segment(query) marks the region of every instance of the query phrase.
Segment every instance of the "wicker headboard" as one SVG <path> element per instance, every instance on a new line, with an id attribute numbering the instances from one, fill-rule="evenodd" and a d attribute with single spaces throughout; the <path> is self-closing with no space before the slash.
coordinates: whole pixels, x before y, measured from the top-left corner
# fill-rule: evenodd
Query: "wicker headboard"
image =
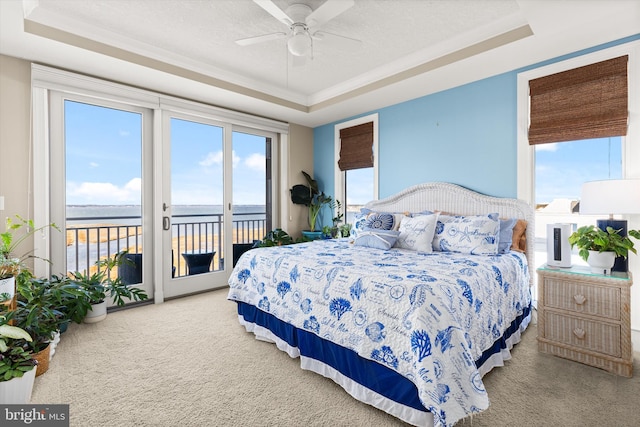
<path id="1" fill-rule="evenodd" d="M 519 218 L 527 221 L 526 240 L 526 252 L 532 284 L 534 276 L 535 235 L 534 222 L 534 211 L 529 204 L 521 200 L 509 198 L 502 198 L 485 195 L 451 183 L 435 182 L 415 185 L 387 198 L 366 203 L 365 207 L 372 210 L 384 212 L 418 212 L 426 210 L 448 212 L 463 215 L 487 214 L 497 211 L 501 218 Z"/>

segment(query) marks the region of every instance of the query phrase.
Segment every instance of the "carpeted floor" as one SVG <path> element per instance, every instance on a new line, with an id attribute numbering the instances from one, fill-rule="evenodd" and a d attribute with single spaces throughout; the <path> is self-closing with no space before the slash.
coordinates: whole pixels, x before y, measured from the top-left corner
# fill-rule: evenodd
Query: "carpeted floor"
<path id="1" fill-rule="evenodd" d="M 63 336 L 47 372 L 36 379 L 31 402 L 37 404 L 69 403 L 71 426 L 87 427 L 102 426 L 156 426 L 401 426 L 405 424 L 387 414 L 355 400 L 330 380 L 300 369 L 298 359 L 292 359 L 271 344 L 258 341 L 238 324 L 234 303 L 226 300 L 227 289 L 174 300 L 158 305 L 151 305 L 110 313 L 105 321 L 95 324 L 72 325 Z M 492 406 L 485 412 L 459 423 L 464 426 L 617 426 L 640 426 L 640 355 L 636 354 L 635 377 L 630 379 L 615 376 L 600 370 L 537 352 L 535 324 L 523 334 L 523 341 L 512 350 L 513 358 L 505 367 L 495 369 L 484 377 Z"/>

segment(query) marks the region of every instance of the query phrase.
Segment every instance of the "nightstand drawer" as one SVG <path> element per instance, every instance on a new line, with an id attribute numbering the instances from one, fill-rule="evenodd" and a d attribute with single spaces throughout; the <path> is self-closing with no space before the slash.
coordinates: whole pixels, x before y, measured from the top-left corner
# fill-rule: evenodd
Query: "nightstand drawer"
<path id="1" fill-rule="evenodd" d="M 544 306 L 602 317 L 614 320 L 620 320 L 620 308 L 621 304 L 620 287 L 600 286 L 559 279 L 558 278 L 544 277 Z"/>
<path id="2" fill-rule="evenodd" d="M 554 341 L 616 357 L 622 357 L 621 342 L 621 326 L 619 325 L 593 321 L 559 313 L 548 311 L 544 313 L 545 317 L 544 322 L 544 334 L 547 339 Z"/>

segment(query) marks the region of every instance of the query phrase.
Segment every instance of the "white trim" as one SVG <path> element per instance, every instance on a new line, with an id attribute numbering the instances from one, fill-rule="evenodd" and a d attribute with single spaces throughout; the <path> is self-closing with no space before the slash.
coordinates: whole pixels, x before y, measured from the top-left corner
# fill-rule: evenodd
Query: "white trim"
<path id="1" fill-rule="evenodd" d="M 32 64 L 32 86 L 45 89 L 59 91 L 68 94 L 78 95 L 93 98 L 153 109 L 158 107 L 158 96 L 148 91 L 116 83 L 37 64 Z"/>
<path id="2" fill-rule="evenodd" d="M 214 117 L 218 120 L 279 133 L 288 133 L 288 123 L 213 106 L 153 92 L 118 83 L 103 80 L 54 68 L 36 64 L 32 64 L 32 86 L 45 89 L 62 91 L 69 94 L 73 94 L 153 109 L 165 106 L 174 111 L 186 110 L 191 114 L 199 112 L 206 114 L 206 117 Z"/>
<path id="3" fill-rule="evenodd" d="M 32 107 L 31 111 L 32 117 L 32 138 L 31 145 L 33 181 L 33 217 L 35 226 L 40 226 L 51 223 L 49 207 L 50 194 L 44 183 L 49 181 L 49 161 L 50 157 L 48 115 L 48 94 L 46 90 L 33 89 L 32 94 Z M 49 243 L 45 245 L 34 243 L 34 274 L 38 277 L 48 277 L 50 273 L 50 264 L 44 260 L 50 260 L 51 248 L 51 231 L 49 227 L 34 235 L 34 239 L 44 240 Z"/>
<path id="4" fill-rule="evenodd" d="M 344 188 L 345 173 L 338 168 L 338 162 L 340 154 L 340 130 L 346 128 L 351 127 L 370 122 L 373 122 L 373 151 L 374 163 L 373 167 L 374 171 L 374 200 L 379 199 L 379 176 L 378 172 L 379 164 L 379 139 L 378 135 L 379 123 L 378 125 L 379 117 L 377 112 L 376 113 L 360 117 L 334 125 L 334 198 L 341 201 L 342 205 L 346 208 L 347 204 L 345 199 Z"/>
<path id="5" fill-rule="evenodd" d="M 163 200 L 164 182 L 163 175 L 167 172 L 163 169 L 164 153 L 162 141 L 163 131 L 162 133 L 163 119 L 161 110 L 158 108 L 153 111 L 153 147 L 154 147 L 152 159 L 153 169 L 153 205 L 154 209 L 153 214 L 153 241 L 162 243 L 153 245 L 153 260 L 162 260 L 162 262 L 153 262 L 153 291 L 154 303 L 158 304 L 164 302 L 164 282 L 166 277 L 171 277 L 171 260 L 169 255 L 165 253 L 165 245 L 163 240 L 164 232 L 163 234 L 162 223 L 164 214 L 163 209 Z M 168 276 L 165 274 L 164 270 L 168 270 Z"/>
<path id="6" fill-rule="evenodd" d="M 286 165 L 289 165 L 290 150 L 289 135 L 287 134 L 280 134 L 279 155 L 279 165 L 277 172 L 280 182 L 279 191 L 277 194 L 280 206 L 280 210 L 279 223 L 274 223 L 273 228 L 286 228 L 289 223 L 293 219 L 290 214 L 289 191 L 289 174 Z"/>

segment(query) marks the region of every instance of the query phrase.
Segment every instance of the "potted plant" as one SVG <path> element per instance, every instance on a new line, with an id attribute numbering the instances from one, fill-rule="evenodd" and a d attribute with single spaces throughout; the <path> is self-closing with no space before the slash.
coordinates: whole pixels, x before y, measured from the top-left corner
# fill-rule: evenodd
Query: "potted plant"
<path id="1" fill-rule="evenodd" d="M 307 181 L 308 185 L 299 184 L 292 187 L 291 191 L 291 199 L 293 203 L 307 206 L 309 210 L 308 214 L 308 218 L 310 229 L 302 231 L 302 235 L 312 240 L 322 237 L 323 232 L 316 229 L 318 217 L 324 206 L 330 206 L 333 201 L 332 197 L 319 190 L 317 181 L 304 171 L 301 171 Z"/>
<path id="2" fill-rule="evenodd" d="M 0 234 L 0 255 L 2 255 L 6 258 L 10 258 L 18 246 L 28 238 L 32 236 L 36 233 L 50 227 L 60 231 L 54 222 L 40 227 L 35 227 L 33 220 L 23 218 L 19 215 L 15 215 L 15 220 L 12 220 L 9 216 L 6 220 L 6 231 Z M 18 236 L 14 236 L 14 233 L 23 227 L 27 228 L 25 232 Z"/>
<path id="3" fill-rule="evenodd" d="M 281 229 L 277 228 L 267 233 L 264 239 L 257 243 L 257 247 L 267 247 L 288 245 L 294 243 L 293 238 L 285 231 Z"/>
<path id="4" fill-rule="evenodd" d="M 136 301 L 146 300 L 148 297 L 143 290 L 134 286 L 130 286 L 123 282 L 121 278 L 117 276 L 117 268 L 123 264 L 131 261 L 126 258 L 127 251 L 121 251 L 114 255 L 114 257 L 99 260 L 95 263 L 97 268 L 96 272 L 92 274 L 87 272 L 83 273 L 79 272 L 75 272 L 71 274 L 72 281 L 78 285 L 86 294 L 86 300 L 90 305 L 88 309 L 86 304 L 75 307 L 75 318 L 83 317 L 85 323 L 92 323 L 100 321 L 106 318 L 107 312 L 107 296 L 112 298 L 119 307 L 125 305 L 125 299 Z"/>
<path id="5" fill-rule="evenodd" d="M 0 294 L 7 294 L 6 303 L 10 303 L 15 295 L 15 277 L 19 274 L 23 267 L 22 261 L 18 258 L 8 257 L 0 253 Z"/>
<path id="6" fill-rule="evenodd" d="M 28 238 L 48 227 L 52 227 L 58 230 L 60 229 L 53 223 L 39 227 L 35 227 L 33 221 L 25 219 L 18 215 L 15 215 L 15 221 L 9 217 L 6 220 L 6 228 L 5 232 L 0 234 L 0 293 L 8 293 L 12 298 L 15 292 L 15 278 L 25 267 L 24 261 L 28 254 L 18 257 L 14 254 L 17 247 Z M 24 227 L 26 229 L 24 233 L 16 236 L 15 233 Z"/>
<path id="7" fill-rule="evenodd" d="M 341 210 L 342 206 L 340 201 L 336 199 L 330 205 L 331 209 L 335 209 L 335 215 L 332 219 L 333 226 L 327 226 L 323 227 L 323 231 L 326 237 L 335 238 L 349 237 L 351 229 L 351 224 L 346 223 L 342 224 L 341 223 L 344 216 Z"/>
<path id="8" fill-rule="evenodd" d="M 68 301 L 81 298 L 86 295 L 67 277 L 35 278 L 26 270 L 18 275 L 17 286 L 17 306 L 13 317 L 17 326 L 25 330 L 32 338 L 29 344 L 35 358 L 39 361 L 36 376 L 41 375 L 48 370 L 48 364 L 53 347 L 52 343 L 56 335 L 60 330 L 62 325 L 69 321 L 64 309 Z"/>
<path id="9" fill-rule="evenodd" d="M 569 242 L 572 248 L 576 245 L 579 249 L 579 254 L 591 267 L 593 273 L 609 274 L 617 256 L 627 258 L 629 251 L 637 254 L 634 244 L 627 235 L 624 237 L 619 234 L 621 230 L 616 230 L 609 226 L 604 230 L 590 224 L 590 226 L 582 226 L 569 236 Z M 640 240 L 640 230 L 629 230 L 628 235 Z"/>
<path id="10" fill-rule="evenodd" d="M 8 316 L 0 316 L 0 404 L 24 404 L 29 402 L 31 395 L 35 378 L 36 369 L 34 369 L 36 362 L 28 345 L 32 340 L 31 336 L 23 329 L 8 324 Z"/>

